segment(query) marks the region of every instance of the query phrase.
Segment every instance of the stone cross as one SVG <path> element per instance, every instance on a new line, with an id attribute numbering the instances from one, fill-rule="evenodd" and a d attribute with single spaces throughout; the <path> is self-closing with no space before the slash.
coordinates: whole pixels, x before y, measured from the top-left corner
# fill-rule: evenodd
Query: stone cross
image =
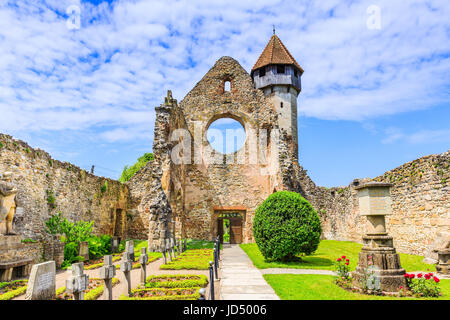
<path id="1" fill-rule="evenodd" d="M 114 253 L 118 252 L 119 247 L 120 243 L 120 238 L 117 236 L 113 236 L 111 239 L 111 252 Z"/>
<path id="2" fill-rule="evenodd" d="M 56 266 L 55 261 L 50 261 L 42 263 L 33 265 L 29 279 L 25 296 L 25 300 L 50 300 L 55 298 L 55 282 Z"/>
<path id="3" fill-rule="evenodd" d="M 171 248 L 174 258 L 176 258 L 175 243 L 174 238 L 170 238 L 171 242 Z"/>
<path id="4" fill-rule="evenodd" d="M 172 255 L 172 253 L 170 245 L 170 240 L 168 239 L 166 239 L 166 245 L 165 247 L 168 252 L 170 259 L 171 262 L 173 260 Z"/>
<path id="5" fill-rule="evenodd" d="M 126 241 L 126 245 L 125 252 L 129 253 L 130 257 L 130 258 L 133 262 L 135 261 L 134 248 L 134 241 L 132 240 L 128 240 L 130 241 Z"/>
<path id="6" fill-rule="evenodd" d="M 163 247 L 162 248 L 162 252 L 164 260 L 164 264 L 167 264 L 166 250 L 165 246 Z"/>
<path id="7" fill-rule="evenodd" d="M 100 268 L 99 274 L 99 278 L 104 280 L 106 292 L 105 299 L 108 300 L 112 300 L 112 279 L 116 274 L 116 269 L 112 262 L 112 255 L 105 255 L 104 258 L 104 263 L 103 267 Z"/>
<path id="8" fill-rule="evenodd" d="M 84 291 L 88 288 L 89 282 L 89 276 L 83 273 L 84 269 L 84 264 L 82 262 L 72 264 L 72 275 L 66 281 L 66 292 L 74 294 L 74 300 L 84 300 Z"/>
<path id="9" fill-rule="evenodd" d="M 87 241 L 81 241 L 79 244 L 79 253 L 78 255 L 83 257 L 85 259 L 82 261 L 88 261 L 89 259 L 89 246 Z"/>
<path id="10" fill-rule="evenodd" d="M 145 286 L 146 278 L 146 265 L 148 260 L 147 249 L 148 248 L 142 247 L 141 250 L 141 254 L 139 258 L 139 261 L 141 265 L 141 271 L 140 276 L 141 284 Z"/>
<path id="11" fill-rule="evenodd" d="M 120 265 L 120 270 L 124 273 L 125 279 L 127 283 L 128 295 L 129 297 L 131 294 L 131 284 L 130 273 L 132 269 L 132 265 L 133 259 L 132 261 L 130 255 L 128 252 L 124 252 L 122 258 Z"/>

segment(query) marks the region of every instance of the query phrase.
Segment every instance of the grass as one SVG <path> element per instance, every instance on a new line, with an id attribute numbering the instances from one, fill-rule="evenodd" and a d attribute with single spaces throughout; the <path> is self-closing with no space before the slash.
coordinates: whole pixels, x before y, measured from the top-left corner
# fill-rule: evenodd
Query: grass
<path id="1" fill-rule="evenodd" d="M 272 287 L 281 300 L 412 300 L 450 300 L 450 279 L 441 279 L 440 284 L 442 291 L 442 296 L 438 298 L 428 298 L 398 297 L 380 296 L 359 294 L 348 291 L 334 284 L 334 277 L 327 275 L 316 275 L 272 274 L 265 274 L 264 278 Z"/>
<path id="2" fill-rule="evenodd" d="M 322 240 L 317 251 L 309 256 L 301 256 L 302 261 L 287 262 L 267 261 L 263 257 L 255 243 L 245 244 L 239 246 L 245 251 L 252 261 L 255 266 L 260 269 L 273 268 L 317 269 L 334 270 L 334 263 L 338 257 L 344 255 L 350 259 L 350 270 L 354 271 L 358 261 L 358 257 L 362 244 L 348 241 Z M 417 271 L 435 271 L 435 265 L 426 264 L 422 263 L 423 256 L 404 254 L 400 252 L 400 259 L 402 267 L 408 272 Z"/>
<path id="3" fill-rule="evenodd" d="M 213 249 L 214 247 L 215 241 L 204 240 L 192 239 L 187 239 L 187 250 L 191 249 L 195 250 L 196 249 Z M 223 248 L 222 244 L 221 247 L 222 248 Z"/>
<path id="4" fill-rule="evenodd" d="M 168 263 L 160 266 L 160 269 L 171 270 L 189 269 L 190 270 L 205 270 L 209 269 L 209 261 L 213 261 L 213 250 L 209 249 L 192 249 L 184 252 L 171 261 L 166 262 Z"/>

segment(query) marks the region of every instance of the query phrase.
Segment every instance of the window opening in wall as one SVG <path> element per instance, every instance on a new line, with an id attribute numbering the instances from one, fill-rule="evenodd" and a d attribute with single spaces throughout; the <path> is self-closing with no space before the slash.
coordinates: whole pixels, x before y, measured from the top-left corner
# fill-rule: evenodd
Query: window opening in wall
<path id="1" fill-rule="evenodd" d="M 277 73 L 280 74 L 284 74 L 285 72 L 285 66 L 283 65 L 277 65 Z"/>
<path id="2" fill-rule="evenodd" d="M 226 82 L 225 80 L 224 87 L 224 91 L 226 92 L 230 92 L 231 88 L 231 82 L 227 80 Z"/>
<path id="3" fill-rule="evenodd" d="M 283 102 L 280 103 L 280 108 L 283 108 Z"/>
<path id="4" fill-rule="evenodd" d="M 266 72 L 265 67 L 264 67 L 260 69 L 259 72 L 259 76 L 261 77 L 265 76 Z"/>
<path id="5" fill-rule="evenodd" d="M 294 69 L 294 77 L 297 77 L 298 75 L 297 71 L 298 70 Z"/>

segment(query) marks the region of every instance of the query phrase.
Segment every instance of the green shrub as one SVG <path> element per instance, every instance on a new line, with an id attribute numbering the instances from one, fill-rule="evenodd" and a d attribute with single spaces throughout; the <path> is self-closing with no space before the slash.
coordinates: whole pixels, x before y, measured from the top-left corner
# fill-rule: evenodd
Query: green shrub
<path id="1" fill-rule="evenodd" d="M 107 235 L 102 235 L 100 236 L 92 236 L 87 239 L 88 244 L 89 248 L 89 255 L 90 259 L 98 258 L 111 253 L 111 236 Z"/>
<path id="2" fill-rule="evenodd" d="M 64 251 L 64 260 L 62 264 L 62 269 L 66 269 L 71 266 L 72 263 L 80 262 L 84 260 L 84 258 L 78 255 L 78 248 L 79 244 L 76 242 L 69 242 L 65 244 Z"/>
<path id="3" fill-rule="evenodd" d="M 269 196 L 256 210 L 253 225 L 253 232 L 256 243 L 263 256 L 268 260 L 275 260 L 288 261 L 294 259 L 295 255 L 302 253 L 308 255 L 314 252 L 318 247 L 320 241 L 321 229 L 321 223 L 318 215 L 309 202 L 298 193 L 286 191 L 280 191 Z"/>

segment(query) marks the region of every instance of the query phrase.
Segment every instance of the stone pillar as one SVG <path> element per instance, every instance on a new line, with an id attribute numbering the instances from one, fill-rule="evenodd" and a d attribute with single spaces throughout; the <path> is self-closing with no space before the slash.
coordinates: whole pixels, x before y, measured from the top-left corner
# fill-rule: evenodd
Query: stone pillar
<path id="1" fill-rule="evenodd" d="M 112 300 L 112 280 L 113 278 L 116 274 L 116 269 L 112 262 L 112 255 L 108 255 L 104 256 L 104 263 L 103 267 L 100 268 L 99 274 L 100 274 L 99 278 L 104 280 L 105 294 L 105 300 Z"/>
<path id="2" fill-rule="evenodd" d="M 392 184 L 386 183 L 370 182 L 354 188 L 358 191 L 358 196 L 360 215 L 367 216 L 368 224 L 368 229 L 366 235 L 362 237 L 364 245 L 359 255 L 359 261 L 355 272 L 353 272 L 353 283 L 356 287 L 361 288 L 365 286 L 371 290 L 380 290 L 383 292 L 399 292 L 399 287 L 407 285 L 404 278 L 405 271 L 401 266 L 399 257 L 393 245 L 393 237 L 387 234 L 385 222 L 385 216 L 392 214 L 390 191 Z"/>
<path id="3" fill-rule="evenodd" d="M 141 271 L 140 276 L 141 284 L 145 286 L 146 278 L 146 266 L 148 261 L 147 248 L 143 247 L 142 249 L 141 247 L 141 254 L 139 258 L 139 261 L 141 265 Z"/>
<path id="4" fill-rule="evenodd" d="M 88 288 L 89 282 L 89 276 L 83 273 L 84 269 L 84 264 L 82 262 L 72 264 L 72 275 L 66 281 L 66 291 L 73 294 L 75 300 L 84 300 L 84 291 Z"/>
<path id="5" fill-rule="evenodd" d="M 127 288 L 128 296 L 132 295 L 131 294 L 131 284 L 130 273 L 132 269 L 132 265 L 133 259 L 132 261 L 130 255 L 128 252 L 124 252 L 122 258 L 122 260 L 120 264 L 120 270 L 124 273 L 125 279 L 127 283 Z"/>

